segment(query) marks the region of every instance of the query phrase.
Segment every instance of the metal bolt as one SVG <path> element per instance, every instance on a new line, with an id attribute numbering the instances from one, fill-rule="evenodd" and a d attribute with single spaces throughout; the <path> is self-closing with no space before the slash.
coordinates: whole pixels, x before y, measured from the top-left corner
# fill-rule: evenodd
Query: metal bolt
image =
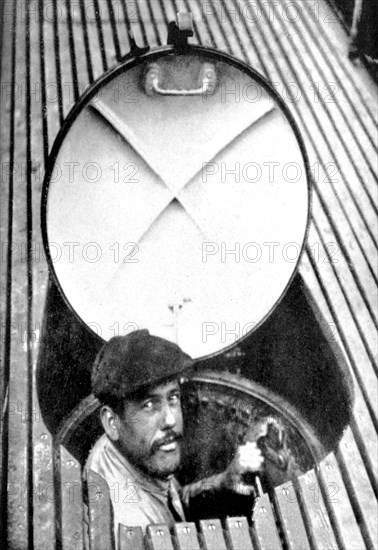
<path id="1" fill-rule="evenodd" d="M 235 527 L 240 528 L 242 527 L 242 523 L 239 519 L 238 521 L 235 521 Z"/>

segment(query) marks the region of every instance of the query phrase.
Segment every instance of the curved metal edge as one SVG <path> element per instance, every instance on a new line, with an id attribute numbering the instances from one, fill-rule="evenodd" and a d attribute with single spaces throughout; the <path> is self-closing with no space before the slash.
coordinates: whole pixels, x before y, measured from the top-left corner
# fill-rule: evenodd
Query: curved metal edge
<path id="1" fill-rule="evenodd" d="M 86 419 L 100 409 L 101 405 L 98 399 L 92 394 L 90 394 L 79 403 L 69 415 L 66 419 L 63 420 L 57 431 L 55 438 L 55 443 L 59 445 L 60 444 L 65 445 L 70 439 L 76 428 Z"/>
<path id="2" fill-rule="evenodd" d="M 195 382 L 210 384 L 224 388 L 232 389 L 258 399 L 274 409 L 290 422 L 290 424 L 296 428 L 308 446 L 317 468 L 320 461 L 328 454 L 324 448 L 317 434 L 311 426 L 303 417 L 297 409 L 285 400 L 284 406 L 280 397 L 276 394 L 262 386 L 245 378 L 226 372 L 216 373 L 212 371 L 204 370 L 199 373 L 188 378 L 187 383 Z"/>

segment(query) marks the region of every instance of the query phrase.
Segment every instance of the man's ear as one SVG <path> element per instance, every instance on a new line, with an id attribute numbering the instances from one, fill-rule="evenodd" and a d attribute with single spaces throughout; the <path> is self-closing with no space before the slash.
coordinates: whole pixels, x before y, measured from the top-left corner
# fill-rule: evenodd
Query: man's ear
<path id="1" fill-rule="evenodd" d="M 100 411 L 100 418 L 104 429 L 109 438 L 114 442 L 118 441 L 119 437 L 119 419 L 118 415 L 114 412 L 112 408 L 107 405 L 103 405 Z"/>

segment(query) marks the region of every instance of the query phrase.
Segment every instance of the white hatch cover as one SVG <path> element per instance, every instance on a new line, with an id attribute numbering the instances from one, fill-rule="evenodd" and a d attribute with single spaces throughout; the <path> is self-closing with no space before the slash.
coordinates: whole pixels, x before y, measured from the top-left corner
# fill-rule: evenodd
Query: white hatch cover
<path id="1" fill-rule="evenodd" d="M 45 216 L 49 253 L 58 283 L 71 307 L 82 320 L 105 340 L 138 328 L 148 328 L 151 333 L 176 342 L 193 357 L 202 357 L 224 349 L 247 334 L 263 321 L 279 301 L 293 276 L 304 241 L 308 219 L 309 191 L 305 164 L 296 134 L 283 111 L 262 85 L 236 65 L 191 54 L 164 57 L 136 66 L 109 81 L 83 109 L 70 127 L 59 149 L 49 183 Z M 205 65 L 216 79 L 205 93 L 194 93 Z M 148 79 L 157 67 L 160 80 L 153 89 L 148 89 Z M 184 94 L 183 89 L 193 89 L 193 94 Z"/>

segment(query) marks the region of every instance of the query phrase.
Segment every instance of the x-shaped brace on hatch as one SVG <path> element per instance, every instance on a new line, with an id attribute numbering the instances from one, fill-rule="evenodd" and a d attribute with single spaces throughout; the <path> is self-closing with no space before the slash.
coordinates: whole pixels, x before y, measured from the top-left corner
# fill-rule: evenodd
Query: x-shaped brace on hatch
<path id="1" fill-rule="evenodd" d="M 172 195 L 165 203 L 156 214 L 153 220 L 136 241 L 139 242 L 149 230 L 155 222 L 172 202 L 176 199 L 184 209 L 188 215 L 207 241 L 212 241 L 211 236 L 206 234 L 206 230 L 202 227 L 203 222 L 199 222 L 192 208 L 185 199 L 185 190 L 201 173 L 202 168 L 193 176 L 177 191 L 170 186 L 159 173 L 159 170 L 154 164 L 149 157 L 148 151 L 143 141 L 139 140 L 131 128 L 105 103 L 100 99 L 90 104 L 91 108 L 111 125 L 111 126 L 144 162 L 155 175 L 161 183 L 171 191 Z M 260 114 L 260 116 L 233 138 L 233 140 L 222 147 L 208 163 L 212 162 L 233 143 L 244 135 L 253 126 L 264 117 L 273 112 L 275 107 L 267 104 L 267 108 Z"/>

